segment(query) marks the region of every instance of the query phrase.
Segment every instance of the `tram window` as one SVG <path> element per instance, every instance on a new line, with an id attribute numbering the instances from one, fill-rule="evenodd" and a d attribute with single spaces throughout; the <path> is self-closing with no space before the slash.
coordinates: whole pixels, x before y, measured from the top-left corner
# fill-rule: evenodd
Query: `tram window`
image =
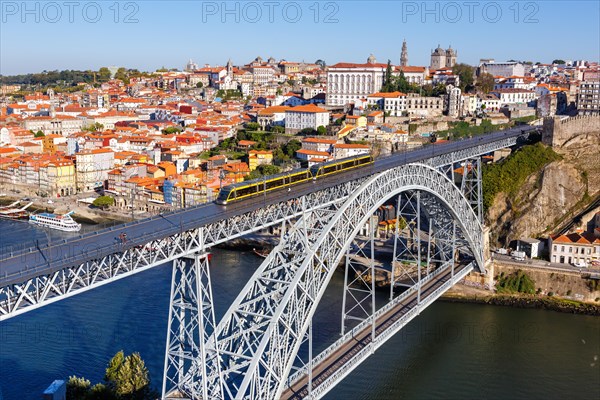
<path id="1" fill-rule="evenodd" d="M 276 188 L 282 186 L 284 183 L 284 177 L 283 177 L 269 181 L 266 182 L 266 189 L 268 190 L 274 188 Z"/>
<path id="2" fill-rule="evenodd" d="M 330 165 L 323 167 L 322 172 L 324 174 L 326 174 L 334 172 L 336 169 L 336 164 L 332 165 Z"/>
<path id="3" fill-rule="evenodd" d="M 244 187 L 237 189 L 236 193 L 236 197 L 240 197 L 255 193 L 257 192 L 256 184 L 250 186 Z"/>
<path id="4" fill-rule="evenodd" d="M 308 172 L 304 172 L 291 175 L 290 176 L 290 183 L 293 183 L 307 179 Z"/>

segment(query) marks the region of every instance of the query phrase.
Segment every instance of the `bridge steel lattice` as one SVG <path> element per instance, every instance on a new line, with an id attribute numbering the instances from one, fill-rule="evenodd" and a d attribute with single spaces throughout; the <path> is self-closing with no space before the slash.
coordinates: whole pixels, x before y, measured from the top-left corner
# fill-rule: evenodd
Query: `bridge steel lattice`
<path id="1" fill-rule="evenodd" d="M 260 399 L 275 399 L 281 397 L 300 346 L 305 338 L 315 310 L 333 273 L 358 231 L 385 201 L 404 192 L 414 191 L 433 198 L 446 209 L 473 254 L 474 264 L 480 271 L 484 272 L 482 226 L 469 201 L 443 171 L 423 164 L 409 164 L 377 174 L 363 181 L 345 200 L 310 209 L 302 200 L 302 214 L 282 238 L 280 244 L 271 252 L 219 323 L 205 347 L 218 356 L 211 358 L 207 368 L 191 367 L 187 375 L 179 377 L 181 384 L 169 389 L 182 391 L 193 398 Z M 203 394 L 192 388 L 201 386 Z M 417 287 L 424 283 L 419 281 Z"/>

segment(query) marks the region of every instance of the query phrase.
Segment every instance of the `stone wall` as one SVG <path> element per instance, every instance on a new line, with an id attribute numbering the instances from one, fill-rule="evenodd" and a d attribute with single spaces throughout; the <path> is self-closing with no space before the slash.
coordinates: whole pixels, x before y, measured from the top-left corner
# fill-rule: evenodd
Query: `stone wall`
<path id="1" fill-rule="evenodd" d="M 562 119 L 559 117 L 555 116 L 553 117 L 545 118 L 543 122 L 543 127 L 542 142 L 552 147 L 557 148 L 581 142 L 586 142 L 589 135 L 597 136 L 600 135 L 600 116 L 579 116 Z"/>

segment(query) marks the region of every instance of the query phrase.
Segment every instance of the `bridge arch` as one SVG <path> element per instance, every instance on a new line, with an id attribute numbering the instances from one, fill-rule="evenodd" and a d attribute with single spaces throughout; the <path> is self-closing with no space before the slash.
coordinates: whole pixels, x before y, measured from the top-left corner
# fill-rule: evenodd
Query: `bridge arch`
<path id="1" fill-rule="evenodd" d="M 220 381 L 216 375 L 208 376 L 209 386 L 214 387 L 214 394 L 224 392 L 225 398 L 276 399 L 284 390 L 287 378 L 316 308 L 335 269 L 359 230 L 383 203 L 405 191 L 416 190 L 430 193 L 450 212 L 472 250 L 479 268 L 483 271 L 481 223 L 458 187 L 437 169 L 421 164 L 410 164 L 385 171 L 368 179 L 340 205 L 307 213 L 283 237 L 282 241 L 270 254 L 234 302 L 217 327 L 211 343 L 217 343 L 220 365 L 209 369 L 223 372 L 224 381 Z"/>

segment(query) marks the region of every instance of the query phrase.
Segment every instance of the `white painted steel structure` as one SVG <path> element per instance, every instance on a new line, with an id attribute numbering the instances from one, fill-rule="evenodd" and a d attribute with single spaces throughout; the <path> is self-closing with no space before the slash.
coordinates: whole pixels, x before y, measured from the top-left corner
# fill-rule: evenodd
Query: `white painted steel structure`
<path id="1" fill-rule="evenodd" d="M 344 201 L 309 210 L 303 205 L 306 210 L 264 262 L 240 294 L 218 325 L 215 333 L 208 343 L 210 347 L 216 345 L 220 358 L 219 368 L 213 367 L 213 371 L 221 370 L 223 380 L 215 373 L 197 378 L 207 381 L 209 399 L 223 386 L 224 399 L 277 399 L 284 389 L 297 352 L 321 297 L 334 271 L 360 228 L 385 200 L 407 191 L 420 191 L 436 197 L 450 213 L 471 248 L 477 267 L 483 272 L 481 224 L 467 200 L 456 185 L 437 169 L 421 164 L 410 164 L 380 173 L 366 180 Z"/>

